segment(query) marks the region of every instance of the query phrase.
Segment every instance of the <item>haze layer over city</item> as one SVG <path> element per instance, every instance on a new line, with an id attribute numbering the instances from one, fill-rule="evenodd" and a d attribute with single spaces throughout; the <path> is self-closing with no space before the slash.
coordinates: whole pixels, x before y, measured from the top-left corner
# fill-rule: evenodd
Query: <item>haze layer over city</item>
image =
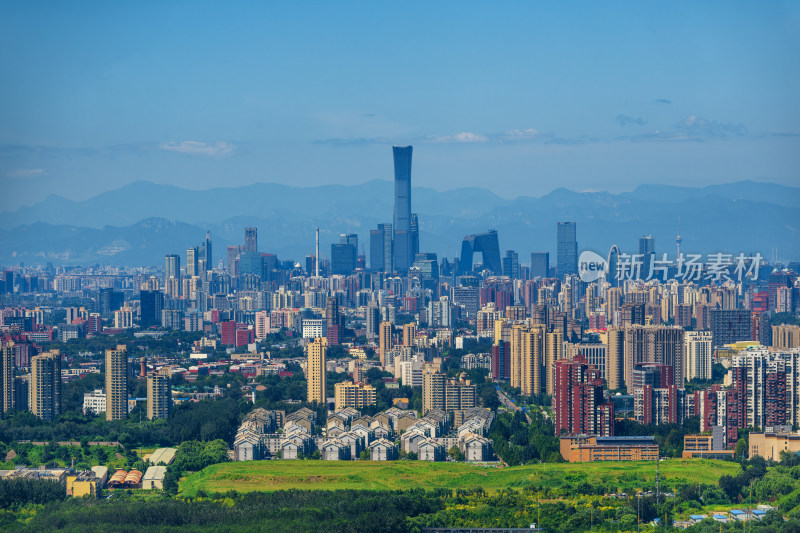
<path id="1" fill-rule="evenodd" d="M 800 120 L 800 12 L 796 3 L 443 3 L 365 4 L 12 2 L 0 5 L 0 331 L 0 531 L 384 531 L 388 532 L 671 531 L 799 531 L 800 504 Z"/>

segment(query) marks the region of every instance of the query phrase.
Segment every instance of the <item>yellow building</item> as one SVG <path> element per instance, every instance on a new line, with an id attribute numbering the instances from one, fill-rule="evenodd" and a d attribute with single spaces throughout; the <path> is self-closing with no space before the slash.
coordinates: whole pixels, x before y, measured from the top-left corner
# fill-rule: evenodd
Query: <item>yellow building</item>
<path id="1" fill-rule="evenodd" d="M 800 326 L 796 325 L 778 325 L 776 326 L 772 326 L 772 348 L 778 350 L 796 348 L 800 347 Z"/>
<path id="2" fill-rule="evenodd" d="M 796 455 L 800 450 L 800 434 L 795 433 L 791 434 L 767 433 L 749 433 L 749 458 L 759 456 L 767 460 L 780 461 L 780 451 L 785 451 Z"/>
<path id="3" fill-rule="evenodd" d="M 337 411 L 341 410 L 348 407 L 359 409 L 365 406 L 375 405 L 376 401 L 376 389 L 372 386 L 361 383 L 342 382 L 335 384 L 335 407 Z"/>
<path id="4" fill-rule="evenodd" d="M 393 327 L 392 323 L 388 321 L 383 321 L 379 327 L 379 355 L 381 366 L 386 366 L 386 353 L 392 349 L 392 333 Z"/>
<path id="5" fill-rule="evenodd" d="M 413 346 L 416 338 L 416 333 L 417 329 L 416 327 L 416 323 L 410 322 L 403 325 L 403 346 Z"/>
<path id="6" fill-rule="evenodd" d="M 128 364 L 127 347 L 124 345 L 117 345 L 116 349 L 107 349 L 105 359 L 106 416 L 106 420 L 119 420 L 127 418 L 128 412 L 128 392 L 127 388 Z"/>
<path id="7" fill-rule="evenodd" d="M 78 498 L 89 496 L 93 498 L 97 498 L 100 492 L 100 485 L 101 481 L 95 476 L 94 472 L 84 472 L 68 475 L 66 478 L 66 494 Z"/>
<path id="8" fill-rule="evenodd" d="M 324 337 L 319 337 L 307 345 L 306 349 L 307 353 L 307 367 L 306 371 L 307 389 L 307 401 L 323 404 L 327 401 L 326 376 L 326 361 L 327 339 Z"/>

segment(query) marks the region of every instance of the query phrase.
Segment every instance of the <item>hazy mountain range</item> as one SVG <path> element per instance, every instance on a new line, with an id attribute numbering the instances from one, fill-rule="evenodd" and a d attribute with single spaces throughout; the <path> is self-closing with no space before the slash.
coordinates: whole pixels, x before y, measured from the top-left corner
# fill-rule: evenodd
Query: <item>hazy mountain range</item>
<path id="1" fill-rule="evenodd" d="M 216 262 L 225 255 L 225 246 L 243 242 L 243 227 L 253 225 L 259 228 L 259 250 L 299 261 L 314 248 L 314 227 L 320 226 L 322 257 L 329 257 L 330 243 L 337 242 L 339 233 L 357 233 L 368 255 L 370 229 L 380 222 L 392 222 L 394 183 L 378 180 L 352 186 L 325 186 L 302 188 L 270 183 L 197 191 L 139 181 L 81 202 L 53 195 L 30 207 L 0 214 L 0 264 L 55 262 L 73 264 L 162 265 L 165 253 L 185 254 L 186 247 L 201 243 L 206 231 L 211 231 Z M 502 250 L 515 249 L 520 255 L 520 262 L 528 263 L 530 251 L 549 251 L 555 263 L 556 221 L 577 221 L 579 249 L 592 249 L 603 253 L 616 242 L 623 251 L 636 251 L 640 235 L 653 234 L 657 253 L 675 254 L 675 237 L 680 227 L 684 252 L 759 252 L 768 259 L 777 247 L 779 258 L 790 259 L 800 258 L 800 188 L 760 182 L 746 181 L 700 188 L 645 184 L 627 193 L 575 192 L 560 188 L 539 198 L 522 196 L 509 201 L 481 188 L 465 188 L 442 192 L 416 186 L 412 192 L 412 210 L 419 214 L 421 249 L 452 258 L 459 253 L 461 239 L 467 234 L 497 229 Z"/>

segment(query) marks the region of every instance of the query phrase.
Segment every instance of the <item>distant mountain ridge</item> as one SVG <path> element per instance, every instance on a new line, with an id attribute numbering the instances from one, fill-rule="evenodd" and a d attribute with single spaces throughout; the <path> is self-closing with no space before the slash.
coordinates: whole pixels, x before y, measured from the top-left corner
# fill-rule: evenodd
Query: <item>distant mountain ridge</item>
<path id="1" fill-rule="evenodd" d="M 161 264 L 166 253 L 184 254 L 187 247 L 201 242 L 206 230 L 211 230 L 216 258 L 223 257 L 226 245 L 242 243 L 244 226 L 254 225 L 259 228 L 259 247 L 282 258 L 299 260 L 312 251 L 314 227 L 320 226 L 324 258 L 340 233 L 357 233 L 365 251 L 369 254 L 369 231 L 379 222 L 392 222 L 393 182 L 376 180 L 353 186 L 335 185 L 303 188 L 271 183 L 197 191 L 139 181 L 79 203 L 53 195 L 32 206 L 0 214 L 0 264 L 55 262 L 73 264 L 102 263 L 125 265 Z M 800 258 L 800 188 L 750 181 L 696 188 L 664 185 L 642 185 L 626 193 L 576 192 L 561 187 L 539 197 L 523 196 L 508 200 L 482 188 L 465 188 L 442 192 L 420 187 L 412 189 L 412 210 L 420 215 L 421 249 L 452 257 L 459 253 L 462 236 L 492 228 L 498 230 L 502 249 L 516 249 L 523 264 L 529 262 L 530 251 L 549 251 L 555 263 L 555 229 L 557 221 L 572 220 L 577 223 L 579 248 L 604 252 L 615 242 L 624 251 L 636 252 L 640 235 L 651 234 L 656 238 L 656 252 L 674 254 L 679 219 L 684 251 L 698 253 L 721 251 L 733 253 L 758 251 L 767 258 L 776 247 L 781 257 Z"/>

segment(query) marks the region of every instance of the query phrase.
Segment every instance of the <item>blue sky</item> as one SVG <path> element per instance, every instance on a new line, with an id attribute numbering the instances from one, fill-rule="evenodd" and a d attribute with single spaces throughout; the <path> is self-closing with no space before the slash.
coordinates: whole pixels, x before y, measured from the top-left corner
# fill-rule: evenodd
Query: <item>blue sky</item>
<path id="1" fill-rule="evenodd" d="M 0 6 L 0 209 L 14 209 L 54 193 L 79 200 L 139 179 L 199 189 L 267 181 L 301 185 L 352 183 L 392 178 L 391 144 L 414 144 L 414 183 L 442 190 L 463 186 L 484 186 L 503 196 L 542 195 L 561 185 L 576 190 L 629 190 L 641 183 L 700 185 L 750 179 L 797 185 L 800 168 L 800 5 L 796 2 L 551 2 L 214 2 L 4 2 Z"/>

